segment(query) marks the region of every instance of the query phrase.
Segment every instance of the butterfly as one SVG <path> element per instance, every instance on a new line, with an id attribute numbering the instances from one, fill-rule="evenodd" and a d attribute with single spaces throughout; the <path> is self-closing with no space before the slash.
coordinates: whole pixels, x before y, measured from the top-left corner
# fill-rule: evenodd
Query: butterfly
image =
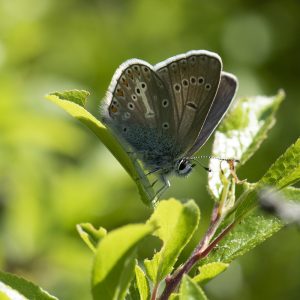
<path id="1" fill-rule="evenodd" d="M 184 54 L 176 55 L 153 66 L 147 62 L 139 59 L 130 59 L 123 63 L 115 72 L 104 100 L 101 106 L 101 119 L 114 134 L 120 142 L 126 149 L 128 153 L 134 154 L 135 159 L 141 162 L 145 171 L 141 177 L 154 173 L 162 185 L 155 193 L 155 197 L 159 198 L 166 189 L 170 186 L 169 175 L 187 176 L 195 166 L 193 156 L 205 143 L 223 118 L 233 99 L 238 86 L 237 78 L 233 75 L 222 71 L 222 60 L 218 54 L 204 50 L 193 50 Z"/>

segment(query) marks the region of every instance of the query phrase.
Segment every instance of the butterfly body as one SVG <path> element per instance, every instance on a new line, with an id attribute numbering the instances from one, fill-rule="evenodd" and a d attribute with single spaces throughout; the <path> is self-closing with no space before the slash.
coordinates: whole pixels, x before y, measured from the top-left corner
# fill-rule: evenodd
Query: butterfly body
<path id="1" fill-rule="evenodd" d="M 190 158 L 207 140 L 226 112 L 233 98 L 237 85 L 237 80 L 230 74 L 222 72 L 222 60 L 217 54 L 202 50 L 198 50 L 175 56 L 153 66 L 144 61 L 136 59 L 128 60 L 120 66 L 114 75 L 101 110 L 102 119 L 117 137 L 129 153 L 133 153 L 136 159 L 141 161 L 146 171 L 144 177 L 149 173 L 157 173 L 164 187 L 157 192 L 161 193 L 169 184 L 166 176 L 171 173 L 183 176 L 189 174 L 193 166 Z"/>

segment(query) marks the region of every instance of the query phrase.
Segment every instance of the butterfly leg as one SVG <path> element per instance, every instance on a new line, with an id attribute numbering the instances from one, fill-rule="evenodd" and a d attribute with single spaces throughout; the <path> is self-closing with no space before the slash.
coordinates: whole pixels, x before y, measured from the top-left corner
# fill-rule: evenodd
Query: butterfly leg
<path id="1" fill-rule="evenodd" d="M 143 174 L 145 173 L 141 173 L 140 172 L 139 177 L 135 178 L 136 181 L 139 181 L 137 180 L 142 181 L 146 179 L 146 178 L 152 174 L 153 174 L 159 171 L 160 169 L 161 168 L 157 168 L 153 169 L 147 173 Z M 153 187 L 158 181 L 158 179 L 154 180 L 151 184 L 149 181 L 149 186 L 147 187 Z"/>
<path id="2" fill-rule="evenodd" d="M 153 169 L 152 170 L 145 174 L 147 176 L 157 172 L 161 170 L 162 169 L 158 167 Z"/>
<path id="3" fill-rule="evenodd" d="M 159 199 L 164 192 L 170 187 L 170 183 L 166 176 L 162 174 L 160 176 L 162 183 L 163 181 L 163 185 L 156 193 L 156 197 Z"/>

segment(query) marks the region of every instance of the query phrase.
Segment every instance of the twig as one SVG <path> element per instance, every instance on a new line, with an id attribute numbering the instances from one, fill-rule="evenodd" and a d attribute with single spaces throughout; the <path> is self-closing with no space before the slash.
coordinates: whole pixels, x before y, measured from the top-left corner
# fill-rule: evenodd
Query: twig
<path id="1" fill-rule="evenodd" d="M 225 228 L 210 244 L 210 242 L 219 226 L 222 220 L 218 204 L 214 209 L 212 215 L 212 219 L 211 224 L 203 238 L 190 257 L 186 262 L 186 263 L 173 273 L 173 276 L 169 276 L 166 281 L 166 285 L 164 290 L 162 294 L 158 300 L 167 300 L 171 294 L 178 286 L 184 274 L 189 272 L 194 265 L 201 259 L 205 258 L 214 248 L 222 238 L 226 236 L 226 235 L 233 227 L 236 223 L 232 223 Z"/>

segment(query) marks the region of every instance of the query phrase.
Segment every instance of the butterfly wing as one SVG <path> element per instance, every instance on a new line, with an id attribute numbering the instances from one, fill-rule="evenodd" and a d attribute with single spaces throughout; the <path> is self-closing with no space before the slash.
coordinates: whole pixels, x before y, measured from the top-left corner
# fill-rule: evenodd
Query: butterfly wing
<path id="1" fill-rule="evenodd" d="M 202 128 L 199 134 L 195 143 L 188 152 L 188 157 L 194 153 L 206 142 L 225 115 L 233 99 L 237 89 L 238 83 L 237 78 L 231 74 L 224 72 L 222 72 L 220 83 L 218 90 L 210 110 Z"/>
<path id="2" fill-rule="evenodd" d="M 165 164 L 170 163 L 173 159 L 172 148 L 174 145 L 171 132 L 176 132 L 174 114 L 174 104 L 163 82 L 156 73 L 151 65 L 141 60 L 134 59 L 123 63 L 116 72 L 113 78 L 104 102 L 102 106 L 102 112 L 103 120 L 115 133 L 129 144 L 137 154 L 141 153 L 143 162 L 151 168 L 159 167 L 163 168 Z"/>
<path id="3" fill-rule="evenodd" d="M 176 137 L 176 144 L 180 149 L 181 155 L 187 152 L 194 144 L 204 124 L 218 89 L 222 67 L 222 62 L 220 57 L 214 53 L 206 51 L 191 51 L 185 54 L 179 55 L 158 64 L 153 68 L 165 84 L 174 102 L 174 106 L 173 117 L 175 126 L 174 137 Z"/>

